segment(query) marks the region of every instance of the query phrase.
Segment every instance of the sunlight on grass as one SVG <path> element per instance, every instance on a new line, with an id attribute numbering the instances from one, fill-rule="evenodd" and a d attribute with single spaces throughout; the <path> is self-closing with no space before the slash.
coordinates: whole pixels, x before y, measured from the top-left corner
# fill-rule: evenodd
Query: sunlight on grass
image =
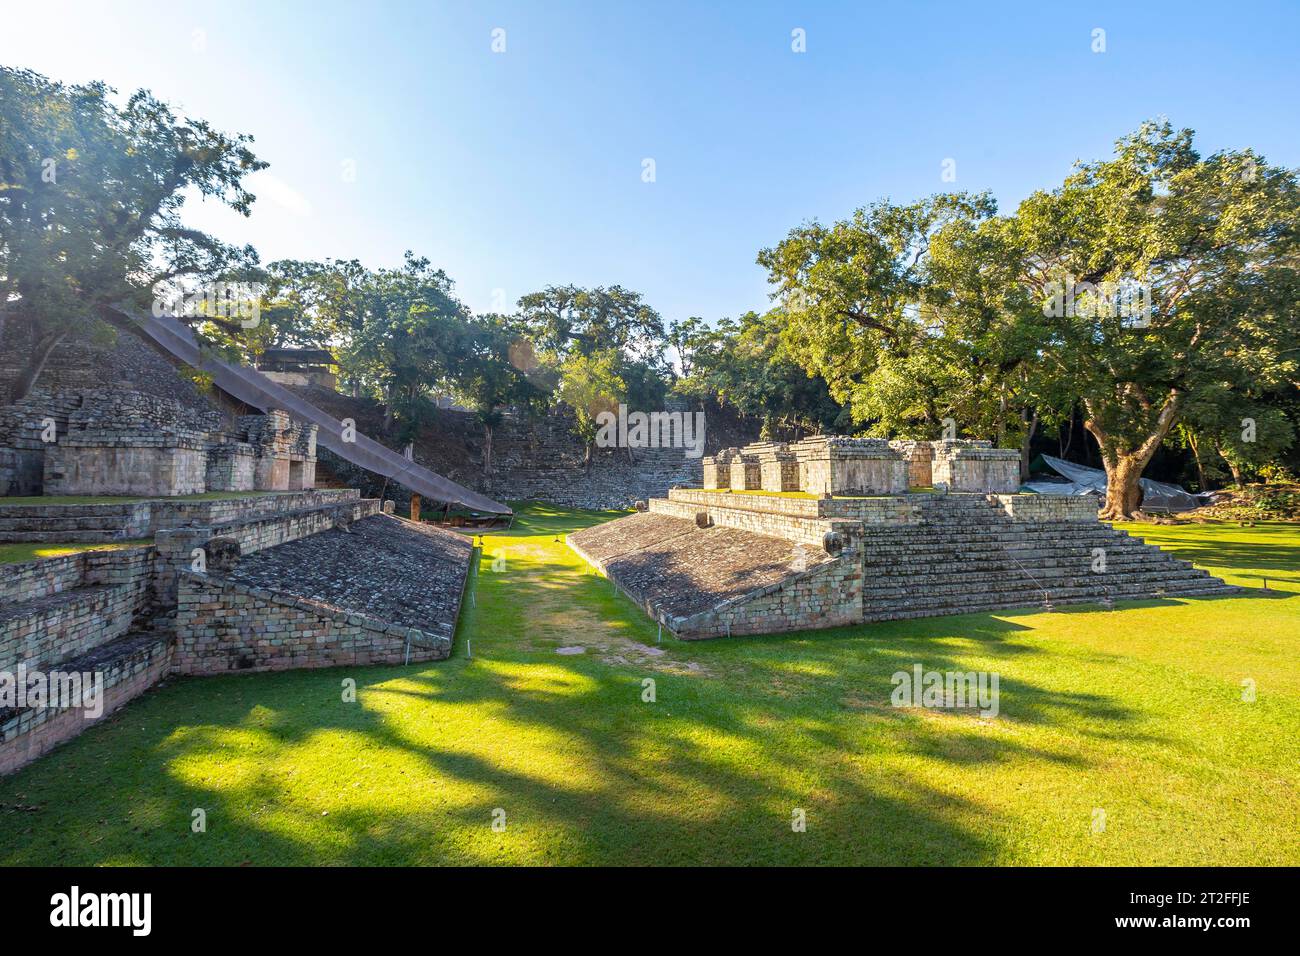
<path id="1" fill-rule="evenodd" d="M 1239 864 L 1300 863 L 1300 598 L 1300 527 L 1130 526 L 1126 529 L 1248 585 L 1267 572 L 1271 591 L 1213 600 L 1143 601 L 1106 610 L 1014 611 L 705 642 L 656 641 L 656 626 L 554 537 L 619 514 L 524 507 L 511 528 L 487 533 L 469 583 L 452 659 L 438 664 L 254 674 L 170 681 L 98 727 L 0 784 L 0 863 L 379 864 Z M 890 675 L 919 663 L 926 669 L 998 672 L 1000 715 L 892 707 Z M 189 831 L 195 807 L 208 810 L 207 833 Z M 807 811 L 808 832 L 791 832 L 793 809 Z M 357 680 L 357 703 L 341 700 L 346 677 Z M 1106 811 L 1106 831 L 1091 832 L 1095 809 Z M 654 680 L 655 703 L 642 701 L 646 679 Z M 1257 700 L 1242 700 L 1246 679 L 1255 682 Z M 491 827 L 497 809 L 505 813 L 504 832 Z"/>
<path id="2" fill-rule="evenodd" d="M 29 543 L 0 544 L 0 564 L 19 563 L 91 551 L 109 551 L 148 545 L 153 542 L 145 540 L 133 540 L 118 542 L 96 543 L 63 543 L 59 544 Z"/>

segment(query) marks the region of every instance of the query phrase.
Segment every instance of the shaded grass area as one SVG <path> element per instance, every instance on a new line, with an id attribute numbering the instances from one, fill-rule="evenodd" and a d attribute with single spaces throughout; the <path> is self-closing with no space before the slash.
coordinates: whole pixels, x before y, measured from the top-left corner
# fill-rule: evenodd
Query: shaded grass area
<path id="1" fill-rule="evenodd" d="M 0 781 L 0 863 L 349 864 L 1294 864 L 1300 861 L 1300 598 L 1300 528 L 1162 527 L 1131 529 L 1246 584 L 1259 569 L 1280 570 L 1274 593 L 1213 600 L 1146 601 L 1104 610 L 979 614 L 776 636 L 656 644 L 656 627 L 554 538 L 613 515 L 528 505 L 508 530 L 485 534 L 483 559 L 469 585 L 454 656 L 443 664 L 293 672 L 172 681 L 21 773 Z M 891 707 L 891 674 L 919 663 L 929 670 L 995 671 L 1000 677 L 1000 716 Z M 195 808 L 207 813 L 207 833 L 190 831 Z M 343 701 L 344 678 L 357 680 L 358 702 Z M 791 830 L 796 808 L 807 812 L 807 832 Z M 1242 700 L 1245 679 L 1255 682 L 1256 700 Z M 1093 832 L 1097 809 L 1105 813 L 1105 832 Z M 491 827 L 497 810 L 505 812 L 505 831 Z"/>
<path id="2" fill-rule="evenodd" d="M 99 543 L 24 543 L 0 544 L 0 564 L 18 563 L 46 558 L 57 557 L 88 551 L 117 550 L 151 544 L 149 540 L 130 541 Z"/>

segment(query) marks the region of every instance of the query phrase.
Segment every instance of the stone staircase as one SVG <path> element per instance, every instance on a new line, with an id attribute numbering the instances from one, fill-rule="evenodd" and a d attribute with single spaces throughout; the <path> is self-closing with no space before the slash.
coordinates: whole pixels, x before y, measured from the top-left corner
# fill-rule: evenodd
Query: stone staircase
<path id="1" fill-rule="evenodd" d="M 100 543 L 129 540 L 145 536 L 148 531 L 147 508 L 142 522 L 140 506 L 133 503 L 89 505 L 5 505 L 0 498 L 0 543 Z"/>
<path id="2" fill-rule="evenodd" d="M 1013 521 L 997 504 L 980 495 L 913 495 L 919 511 L 920 523 L 904 526 L 866 526 L 862 534 L 864 620 L 871 621 L 932 616 L 1010 608 L 1172 597 L 1233 594 L 1238 591 L 1192 565 L 1104 523 Z M 1099 555 L 1104 559 L 1105 571 L 1092 569 Z"/>

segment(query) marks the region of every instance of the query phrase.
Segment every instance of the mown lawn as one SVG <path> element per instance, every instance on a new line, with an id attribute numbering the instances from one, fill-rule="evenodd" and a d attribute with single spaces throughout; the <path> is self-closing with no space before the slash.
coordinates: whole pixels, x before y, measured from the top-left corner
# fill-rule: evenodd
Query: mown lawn
<path id="1" fill-rule="evenodd" d="M 1300 529 L 1296 525 L 1156 527 L 1132 529 L 1245 585 L 1269 581 L 1270 593 L 1214 600 L 1146 602 L 1118 608 L 982 614 L 773 637 L 656 645 L 656 629 L 603 579 L 589 574 L 555 536 L 607 516 L 532 507 L 506 532 L 486 535 L 485 557 L 467 600 L 453 660 L 434 664 L 175 680 L 0 785 L 0 863 L 7 864 L 1296 864 L 1300 862 Z M 933 670 L 994 670 L 1001 676 L 999 717 L 890 707 L 891 675 L 916 663 Z M 342 701 L 343 679 L 357 680 L 358 702 Z M 206 833 L 190 830 L 194 809 L 206 810 Z M 807 812 L 806 833 L 790 827 L 795 808 Z M 642 700 L 644 679 L 654 679 L 656 703 Z M 1243 701 L 1244 680 L 1254 681 L 1256 700 Z"/>
<path id="2" fill-rule="evenodd" d="M 22 543 L 0 544 L 0 564 L 18 563 L 47 558 L 64 556 L 85 551 L 117 550 L 151 544 L 148 540 L 99 543 L 73 543 L 61 544 L 39 543 Z"/>

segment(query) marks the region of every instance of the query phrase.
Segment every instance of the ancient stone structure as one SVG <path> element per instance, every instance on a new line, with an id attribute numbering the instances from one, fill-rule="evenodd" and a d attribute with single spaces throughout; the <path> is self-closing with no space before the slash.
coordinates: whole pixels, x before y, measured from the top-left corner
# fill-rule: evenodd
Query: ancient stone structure
<path id="1" fill-rule="evenodd" d="M 735 449 L 724 449 L 714 456 L 707 456 L 702 459 L 703 487 L 716 488 L 725 489 L 730 488 L 730 481 L 731 459 Z"/>
<path id="2" fill-rule="evenodd" d="M 570 534 L 568 544 L 677 637 L 687 639 L 774 632 L 1017 607 L 1142 598 L 1230 594 L 1236 591 L 1200 570 L 1097 520 L 1095 500 L 1018 494 L 911 493 L 866 497 L 807 497 L 739 495 L 717 490 L 675 489 L 664 499 L 651 500 L 647 511 Z"/>
<path id="3" fill-rule="evenodd" d="M 1019 451 L 993 448 L 988 441 L 886 441 L 882 439 L 816 436 L 792 443 L 761 442 L 726 450 L 703 460 L 704 489 L 762 490 L 776 492 L 800 491 L 819 496 L 863 496 L 902 494 L 913 488 L 938 487 L 945 491 L 984 493 L 1013 493 L 1019 488 Z"/>
<path id="4" fill-rule="evenodd" d="M 256 368 L 270 380 L 283 385 L 312 386 L 333 390 L 337 384 L 337 361 L 331 353 L 322 349 L 300 348 L 267 348 L 257 359 Z"/>
<path id="5" fill-rule="evenodd" d="M 232 429 L 223 428 L 217 415 L 198 420 L 185 416 L 183 407 L 136 392 L 82 393 L 82 405 L 68 415 L 66 430 L 44 445 L 42 493 L 48 495 L 78 495 L 171 496 L 197 494 L 209 491 L 302 490 L 314 487 L 316 459 L 315 426 L 299 424 L 282 411 L 240 417 Z"/>
<path id="6" fill-rule="evenodd" d="M 905 492 L 908 487 L 908 468 L 900 453 L 883 440 L 832 436 L 820 436 L 806 439 L 791 446 L 798 458 L 800 490 L 815 494 L 861 496 Z"/>
<path id="7" fill-rule="evenodd" d="M 761 490 L 771 492 L 799 491 L 799 469 L 798 462 L 794 454 L 789 451 L 786 443 L 760 443 L 749 446 L 754 452 L 759 461 Z"/>
<path id="8" fill-rule="evenodd" d="M 381 503 L 350 490 L 309 490 L 247 497 L 201 500 L 158 499 L 110 505 L 0 505 L 0 540 L 79 540 L 153 536 L 153 544 L 0 566 L 0 675 L 22 673 L 94 674 L 103 680 L 103 718 L 169 674 L 208 674 L 228 671 L 438 660 L 448 656 L 473 549 L 468 538 L 380 513 Z M 82 709 L 0 703 L 0 775 L 18 768 L 94 723 Z"/>
<path id="9" fill-rule="evenodd" d="M 905 440 L 890 440 L 889 445 L 900 453 L 909 464 L 909 488 L 927 488 L 933 485 L 932 467 L 934 455 L 932 443 L 927 441 Z"/>
<path id="10" fill-rule="evenodd" d="M 736 453 L 730 457 L 730 470 L 729 479 L 731 488 L 738 491 L 751 490 L 762 490 L 761 463 L 757 455 L 749 453 Z"/>
<path id="11" fill-rule="evenodd" d="M 1017 450 L 992 448 L 988 441 L 942 441 L 933 443 L 934 454 L 932 472 L 934 485 L 955 492 L 976 492 L 1013 493 L 1020 487 L 1020 454 Z"/>

